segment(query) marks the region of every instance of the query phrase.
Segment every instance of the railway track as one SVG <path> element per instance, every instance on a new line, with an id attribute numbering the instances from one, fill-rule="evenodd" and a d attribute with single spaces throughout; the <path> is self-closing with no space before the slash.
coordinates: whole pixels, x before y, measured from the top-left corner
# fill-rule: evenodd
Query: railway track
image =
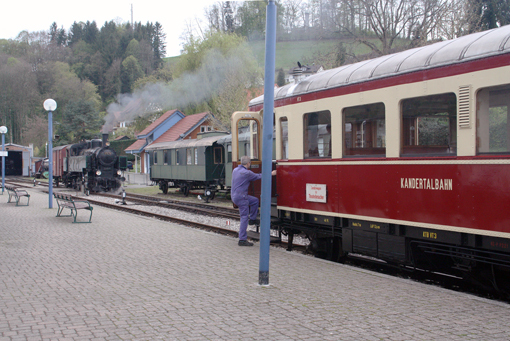
<path id="1" fill-rule="evenodd" d="M 131 202 L 147 205 L 153 205 L 186 211 L 199 214 L 214 215 L 229 219 L 233 219 L 240 220 L 238 210 L 231 208 L 214 205 L 189 202 L 143 195 L 125 192 L 125 198 L 121 193 L 120 195 L 105 193 L 99 193 L 95 195 L 112 198 L 120 201 Z"/>

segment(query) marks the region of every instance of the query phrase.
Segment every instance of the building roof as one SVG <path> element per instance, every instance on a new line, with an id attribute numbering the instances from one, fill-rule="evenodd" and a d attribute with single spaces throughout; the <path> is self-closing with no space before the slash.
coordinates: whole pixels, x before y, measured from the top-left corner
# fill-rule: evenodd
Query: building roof
<path id="1" fill-rule="evenodd" d="M 6 151 L 27 151 L 31 149 L 30 147 L 20 145 L 11 143 L 5 143 L 4 146 Z M 1 151 L 1 147 L 0 149 Z"/>
<path id="2" fill-rule="evenodd" d="M 201 113 L 187 116 L 186 116 L 169 129 L 154 141 L 152 142 L 155 143 L 168 142 L 180 140 L 190 133 L 195 127 L 204 121 L 208 118 L 209 114 L 208 112 Z"/>
<path id="3" fill-rule="evenodd" d="M 147 144 L 147 141 L 144 139 L 140 139 L 136 141 L 131 145 L 125 149 L 125 152 L 128 153 L 132 154 L 133 153 L 140 153 Z"/>
<path id="4" fill-rule="evenodd" d="M 144 137 L 148 135 L 166 120 L 175 114 L 177 115 L 181 115 L 182 117 L 186 117 L 181 112 L 176 109 L 174 109 L 166 112 L 147 127 L 141 132 L 136 136 L 139 138 Z"/>

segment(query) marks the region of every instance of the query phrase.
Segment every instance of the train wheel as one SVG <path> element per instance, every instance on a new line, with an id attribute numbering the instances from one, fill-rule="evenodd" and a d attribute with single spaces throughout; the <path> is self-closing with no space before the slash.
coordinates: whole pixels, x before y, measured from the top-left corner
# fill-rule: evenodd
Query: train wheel
<path id="1" fill-rule="evenodd" d="M 209 200 L 213 200 L 215 196 L 215 191 L 213 190 L 205 189 L 203 197 L 206 203 L 210 202 L 209 201 Z"/>
<path id="2" fill-rule="evenodd" d="M 183 192 L 185 197 L 186 195 L 186 198 L 189 194 L 190 189 L 188 185 L 184 185 L 183 188 Z"/>
<path id="3" fill-rule="evenodd" d="M 161 182 L 160 187 L 163 193 L 164 194 L 168 194 L 168 183 L 166 182 Z"/>

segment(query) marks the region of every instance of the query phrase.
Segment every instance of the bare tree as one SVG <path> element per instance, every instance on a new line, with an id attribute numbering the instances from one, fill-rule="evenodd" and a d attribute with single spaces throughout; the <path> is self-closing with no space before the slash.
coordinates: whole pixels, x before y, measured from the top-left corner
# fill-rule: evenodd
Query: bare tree
<path id="1" fill-rule="evenodd" d="M 356 1 L 343 0 L 349 3 L 350 10 L 357 19 L 356 25 L 343 21 L 339 22 L 343 31 L 352 37 L 358 42 L 367 46 L 377 55 L 382 55 L 390 53 L 396 49 L 397 39 L 411 39 L 410 47 L 425 44 L 437 31 L 437 27 L 448 10 L 448 0 L 362 0 Z M 374 36 L 379 42 L 374 42 Z"/>

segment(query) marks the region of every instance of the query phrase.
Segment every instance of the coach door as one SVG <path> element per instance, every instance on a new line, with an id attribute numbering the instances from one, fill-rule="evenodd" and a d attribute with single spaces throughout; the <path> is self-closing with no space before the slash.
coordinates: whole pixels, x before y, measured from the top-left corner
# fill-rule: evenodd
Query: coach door
<path id="1" fill-rule="evenodd" d="M 231 126 L 232 134 L 232 151 L 234 167 L 236 167 L 243 155 L 248 155 L 252 161 L 252 164 L 260 164 L 261 158 L 261 143 L 260 134 L 262 127 L 262 115 L 258 112 L 234 112 L 231 120 L 232 128 Z"/>
<path id="2" fill-rule="evenodd" d="M 261 112 L 233 112 L 231 121 L 232 141 L 232 156 L 233 168 L 237 167 L 240 163 L 241 157 L 245 155 L 249 156 L 251 160 L 251 170 L 256 173 L 260 173 L 262 169 L 261 168 L 261 145 L 262 117 Z M 250 184 L 249 194 L 259 197 L 261 189 L 261 184 L 259 180 Z"/>

